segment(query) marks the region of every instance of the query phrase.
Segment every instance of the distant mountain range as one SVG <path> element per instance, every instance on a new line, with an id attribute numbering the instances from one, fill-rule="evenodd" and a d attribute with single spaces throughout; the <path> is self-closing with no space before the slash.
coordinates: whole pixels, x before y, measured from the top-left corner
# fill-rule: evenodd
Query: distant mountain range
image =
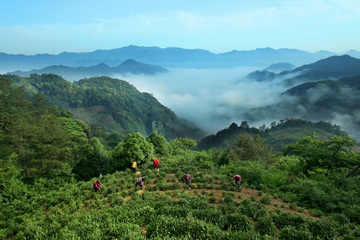
<path id="1" fill-rule="evenodd" d="M 360 59 L 355 58 L 348 55 L 344 55 L 342 56 L 332 56 L 318 61 L 314 63 L 308 64 L 301 66 L 289 71 L 283 71 L 277 74 L 272 71 L 268 68 L 264 70 L 260 71 L 256 71 L 249 74 L 247 78 L 261 82 L 268 81 L 272 81 L 276 80 L 281 79 L 287 83 L 290 87 L 307 82 L 319 81 L 324 80 L 335 80 L 341 78 L 348 77 L 360 74 Z"/>
<path id="2" fill-rule="evenodd" d="M 198 49 L 167 48 L 151 47 L 144 47 L 129 45 L 131 46 L 108 50 L 98 50 L 91 52 L 78 53 L 72 52 L 64 52 L 57 55 L 45 54 L 28 55 L 0 53 L 0 72 L 12 72 L 17 70 L 26 71 L 33 69 L 40 69 L 45 67 L 62 65 L 70 67 L 84 67 L 95 66 L 102 63 L 111 66 L 117 66 L 128 59 L 132 59 L 138 62 L 165 67 L 182 67 L 201 68 L 218 67 L 223 68 L 227 67 L 248 66 L 256 66 L 265 67 L 275 63 L 284 62 L 297 66 L 311 63 L 321 59 L 336 55 L 334 52 L 322 51 L 311 53 L 295 49 L 283 49 L 261 48 L 253 50 L 246 50 L 241 51 L 235 50 L 228 52 L 216 54 L 206 50 Z M 355 57 L 360 57 L 360 52 L 353 50 L 345 53 Z"/>
<path id="3" fill-rule="evenodd" d="M 64 78 L 71 81 L 78 80 L 84 78 L 100 76 L 112 76 L 118 74 L 140 74 L 151 75 L 159 73 L 163 73 L 167 71 L 165 68 L 158 66 L 141 63 L 134 60 L 129 59 L 115 67 L 111 67 L 103 63 L 99 64 L 95 66 L 83 67 L 70 67 L 62 65 L 52 66 L 46 67 L 41 69 L 28 71 L 19 71 L 9 72 L 9 74 L 14 74 L 19 76 L 28 77 L 34 73 L 41 75 L 50 73 L 62 76 Z"/>
<path id="4" fill-rule="evenodd" d="M 341 125 L 343 129 L 350 133 L 355 139 L 360 139 L 360 116 L 359 118 L 360 107 L 359 103 L 360 99 L 360 60 L 346 55 L 342 56 L 334 56 L 306 65 L 299 67 L 291 71 L 283 72 L 277 74 L 267 71 L 259 71 L 249 74 L 249 78 L 259 81 L 278 81 L 277 83 L 289 86 L 288 90 L 282 93 L 278 103 L 265 106 L 261 108 L 254 108 L 241 117 L 249 121 L 260 121 L 263 119 L 269 119 L 276 120 L 288 118 L 298 118 L 313 121 L 327 121 Z"/>
<path id="5" fill-rule="evenodd" d="M 315 132 L 323 138 L 328 138 L 331 134 L 342 135 L 340 129 L 347 132 L 350 136 L 358 141 L 360 140 L 360 63 L 360 59 L 346 55 L 342 56 L 334 56 L 320 60 L 311 64 L 307 64 L 289 71 L 284 71 L 277 73 L 271 71 L 271 67 L 266 69 L 253 72 L 248 75 L 248 79 L 263 82 L 267 84 L 274 82 L 271 86 L 282 85 L 287 86 L 287 90 L 279 94 L 277 103 L 265 105 L 264 107 L 254 108 L 244 112 L 242 109 L 232 109 L 233 112 L 242 112 L 238 117 L 242 122 L 240 127 L 234 122 L 228 128 L 220 130 L 216 133 L 205 138 L 200 141 L 199 146 L 202 149 L 207 149 L 213 147 L 223 147 L 230 146 L 236 139 L 239 134 L 258 134 L 265 138 L 272 148 L 279 150 L 286 144 L 293 143 L 301 136 L 310 135 Z M 268 126 L 263 126 L 261 131 L 254 128 L 249 128 L 247 123 L 263 123 L 268 122 Z"/>

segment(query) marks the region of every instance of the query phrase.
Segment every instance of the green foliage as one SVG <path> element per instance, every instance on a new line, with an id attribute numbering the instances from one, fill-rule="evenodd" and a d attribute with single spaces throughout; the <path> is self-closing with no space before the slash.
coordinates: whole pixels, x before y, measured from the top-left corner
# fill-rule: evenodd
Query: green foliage
<path id="1" fill-rule="evenodd" d="M 220 229 L 214 225 L 194 218 L 190 215 L 185 218 L 177 218 L 166 216 L 159 215 L 153 222 L 148 225 L 146 236 L 149 238 L 158 238 L 171 237 L 182 238 L 187 237 L 191 239 L 216 239 L 220 237 L 221 233 Z"/>
<path id="2" fill-rule="evenodd" d="M 247 216 L 240 213 L 233 213 L 228 215 L 227 216 L 227 224 L 225 228 L 226 229 L 233 231 L 251 232 L 252 231 L 254 230 L 254 224 L 252 220 Z"/>
<path id="3" fill-rule="evenodd" d="M 10 81 L 1 78 L 3 89 L 0 93 L 1 102 L 0 107 L 1 111 L 0 116 L 0 139 L 2 143 L 0 146 L 0 156 L 5 157 L 9 156 L 13 153 L 16 153 L 18 157 L 18 162 L 24 170 L 24 175 L 30 180 L 40 177 L 53 177 L 53 169 L 60 175 L 69 176 L 69 168 L 73 167 L 78 160 L 79 154 L 77 151 L 81 146 L 82 142 L 73 141 L 73 135 L 80 134 L 84 131 L 75 121 L 56 109 L 39 93 L 35 94 L 33 98 L 27 95 L 24 88 L 13 88 Z"/>
<path id="4" fill-rule="evenodd" d="M 188 150 L 193 149 L 197 146 L 197 142 L 194 140 L 187 138 L 177 138 L 173 140 L 170 143 L 172 147 L 175 151 L 184 150 Z"/>
<path id="5" fill-rule="evenodd" d="M 114 161 L 125 161 L 125 165 L 129 166 L 130 167 L 132 162 L 137 162 L 139 166 L 140 165 L 150 161 L 150 160 L 154 154 L 154 149 L 153 145 L 149 142 L 148 142 L 144 136 L 139 133 L 133 133 L 127 135 L 122 146 L 121 152 L 116 155 L 117 157 Z"/>
<path id="6" fill-rule="evenodd" d="M 306 219 L 302 216 L 285 212 L 283 211 L 278 212 L 280 213 L 276 213 L 272 214 L 272 217 L 273 221 L 278 228 L 281 229 L 285 228 L 286 227 L 298 227 L 306 224 L 307 223 Z"/>
<path id="7" fill-rule="evenodd" d="M 265 195 L 265 196 L 261 198 L 260 202 L 264 204 L 269 205 L 271 203 L 271 199 L 270 199 L 269 195 Z"/>
<path id="8" fill-rule="evenodd" d="M 82 121 L 75 121 L 70 114 L 56 110 L 39 94 L 28 96 L 23 88 L 12 88 L 11 81 L 0 79 L 0 201 L 2 205 L 0 216 L 0 235 L 5 239 L 278 239 L 357 239 L 359 235 L 359 211 L 360 199 L 358 195 L 360 183 L 358 170 L 360 155 L 351 149 L 352 140 L 344 137 L 321 141 L 311 137 L 287 148 L 292 156 L 271 159 L 263 152 L 265 144 L 260 139 L 242 139 L 238 146 L 249 146 L 248 153 L 253 152 L 257 156 L 247 155 L 246 160 L 237 157 L 236 153 L 246 153 L 247 150 L 236 149 L 201 151 L 195 151 L 196 142 L 190 139 L 182 138 L 171 141 L 173 152 L 167 152 L 163 147 L 168 144 L 157 122 L 152 125 L 159 129 L 146 139 L 138 132 L 123 136 L 117 133 L 109 134 L 96 124 L 89 126 Z M 52 75 L 45 76 L 32 75 L 36 89 L 61 93 L 63 98 L 71 98 L 61 88 L 71 88 L 81 94 L 85 93 L 76 86 Z M 112 102 L 106 94 L 96 96 L 91 87 L 99 84 L 95 81 L 80 83 L 89 95 L 83 97 L 87 104 Z M 140 170 L 147 178 L 146 191 L 139 191 L 134 188 L 134 180 L 138 177 L 129 169 L 130 163 L 135 160 L 140 164 Z M 146 166 L 155 154 L 166 154 L 162 161 L 163 167 L 160 172 L 151 171 Z M 192 190 L 183 190 L 180 178 L 185 172 L 193 175 Z M 232 176 L 237 173 L 242 174 L 244 191 L 235 193 Z M 92 183 L 101 172 L 103 187 L 99 192 L 93 192 Z M 239 127 L 233 123 L 228 131 L 239 129 L 247 133 L 254 131 L 245 122 Z M 271 195 L 279 197 L 277 205 L 283 210 L 270 211 Z M 286 212 L 289 206 L 295 211 L 301 209 L 296 215 Z M 112 81 L 100 84 L 105 90 Z M 136 107 L 135 103 L 128 101 L 129 106 Z M 78 180 L 72 177 L 75 172 Z M 252 191 L 250 198 L 247 191 Z M 275 123 L 272 128 L 278 128 Z M 217 189 L 221 189 L 220 196 Z M 307 217 L 310 212 L 312 218 Z"/>
<path id="9" fill-rule="evenodd" d="M 162 156 L 166 157 L 170 155 L 171 151 L 171 147 L 170 145 L 167 141 L 164 136 L 161 135 L 156 132 L 153 132 L 145 139 L 149 142 L 153 144 L 154 150 L 155 155 L 159 157 Z"/>
<path id="10" fill-rule="evenodd" d="M 128 132 L 139 132 L 148 136 L 151 132 L 156 131 L 162 134 L 168 139 L 172 139 L 178 137 L 186 137 L 199 138 L 204 134 L 198 129 L 184 121 L 177 118 L 173 111 L 162 105 L 149 93 L 141 93 L 132 85 L 125 81 L 108 77 L 95 77 L 87 79 L 83 79 L 72 83 L 67 81 L 61 77 L 53 74 L 31 74 L 29 78 L 20 78 L 15 75 L 6 75 L 6 78 L 10 78 L 15 82 L 17 86 L 23 86 L 26 91 L 32 94 L 39 92 L 44 95 L 56 106 L 71 112 L 76 118 L 81 119 L 89 125 L 98 125 L 103 127 L 105 131 L 114 132 L 118 132 L 124 134 Z M 101 137 L 98 134 L 92 136 Z"/>
<path id="11" fill-rule="evenodd" d="M 20 200 L 24 198 L 28 192 L 27 187 L 21 180 L 21 172 L 18 167 L 16 163 L 18 159 L 17 158 L 16 154 L 12 154 L 10 157 L 4 160 L 0 159 L 0 201 L 7 202 L 12 201 L 16 199 L 20 199 Z"/>
<path id="12" fill-rule="evenodd" d="M 107 143 L 108 146 L 112 149 L 116 147 L 119 143 L 119 142 L 123 141 L 124 138 L 125 137 L 120 134 L 116 132 L 114 132 L 110 134 L 105 137 L 105 139 Z"/>
<path id="13" fill-rule="evenodd" d="M 74 168 L 73 171 L 76 175 L 78 179 L 85 180 L 98 176 L 102 174 L 106 173 L 110 163 L 110 158 L 108 153 L 104 147 L 98 139 L 94 137 L 90 141 L 89 147 L 84 154 L 84 158 L 79 161 Z"/>
<path id="14" fill-rule="evenodd" d="M 276 159 L 275 155 L 272 153 L 271 149 L 267 146 L 262 138 L 258 135 L 254 137 L 248 134 L 241 134 L 235 141 L 232 147 L 232 149 L 237 156 L 238 156 L 240 160 L 245 160 L 263 162 L 269 164 L 273 163 Z"/>
<path id="15" fill-rule="evenodd" d="M 284 150 L 284 154 L 289 155 L 295 155 L 300 157 L 302 166 L 303 173 L 309 175 L 311 171 L 316 171 L 317 167 L 323 169 L 330 171 L 335 170 L 342 167 L 346 167 L 350 164 L 354 164 L 358 165 L 360 162 L 349 162 L 348 158 L 349 152 L 350 147 L 354 145 L 355 141 L 347 136 L 341 137 L 335 136 L 330 140 L 317 140 L 317 136 L 315 135 L 311 137 L 310 136 L 304 137 L 295 144 L 288 145 Z"/>
<path id="16" fill-rule="evenodd" d="M 339 228 L 338 224 L 330 220 L 325 219 L 321 219 L 316 221 L 311 222 L 308 226 L 309 231 L 311 232 L 314 237 L 314 238 L 331 239 L 335 239 L 339 237 L 338 235 L 339 233 Z"/>
<path id="17" fill-rule="evenodd" d="M 289 240 L 287 239 L 296 240 L 309 240 L 313 239 L 313 235 L 311 233 L 308 229 L 299 229 L 298 227 L 294 226 L 287 226 L 282 229 L 280 233 L 279 240 Z"/>
<path id="18" fill-rule="evenodd" d="M 263 236 L 267 236 L 276 237 L 277 235 L 277 229 L 270 216 L 266 215 L 258 218 L 256 223 L 255 226 L 255 230 L 261 234 Z"/>

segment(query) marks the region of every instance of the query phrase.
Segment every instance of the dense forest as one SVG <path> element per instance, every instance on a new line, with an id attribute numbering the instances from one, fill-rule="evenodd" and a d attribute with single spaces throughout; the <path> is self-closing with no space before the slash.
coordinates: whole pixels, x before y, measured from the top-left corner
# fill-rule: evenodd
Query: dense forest
<path id="1" fill-rule="evenodd" d="M 315 123 L 291 119 L 272 124 L 269 128 L 253 129 L 244 122 L 239 126 L 232 124 L 226 131 L 236 132 L 233 140 L 219 148 L 200 149 L 196 140 L 185 137 L 179 137 L 169 140 L 156 130 L 147 135 L 135 130 L 124 134 L 106 130 L 74 118 L 73 114 L 53 103 L 57 99 L 68 97 L 59 87 L 59 97 L 49 101 L 46 96 L 25 87 L 37 89 L 34 84 L 17 87 L 10 78 L 0 77 L 0 200 L 2 207 L 0 217 L 0 235 L 5 239 L 358 239 L 360 235 L 360 188 L 360 153 L 353 150 L 356 142 L 333 125 L 321 122 Z M 310 134 L 282 147 L 280 151 L 274 151 L 266 142 L 263 134 L 286 129 L 297 124 L 309 125 L 331 130 L 334 135 L 323 138 L 316 134 Z M 182 185 L 181 178 L 186 172 L 193 175 L 191 190 Z M 239 173 L 243 178 L 241 190 L 236 192 L 232 177 Z M 146 177 L 145 190 L 138 190 L 133 182 L 140 176 Z M 99 192 L 93 192 L 92 183 L 96 178 L 101 179 L 103 187 Z M 154 171 L 151 164 L 152 157 L 161 161 L 160 171 Z M 133 160 L 138 163 L 138 172 L 134 173 L 129 169 Z M 77 83 L 86 86 L 90 92 L 92 80 Z M 65 88 L 76 86 L 61 81 Z M 270 139 L 275 135 L 265 135 Z"/>

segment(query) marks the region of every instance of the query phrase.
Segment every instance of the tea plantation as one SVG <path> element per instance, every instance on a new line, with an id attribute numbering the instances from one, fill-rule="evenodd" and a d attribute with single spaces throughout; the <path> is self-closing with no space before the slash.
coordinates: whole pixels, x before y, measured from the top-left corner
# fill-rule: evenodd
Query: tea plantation
<path id="1" fill-rule="evenodd" d="M 161 167 L 159 172 L 152 169 L 150 161 L 141 165 L 136 174 L 129 169 L 105 175 L 100 178 L 103 186 L 99 192 L 93 191 L 92 183 L 96 178 L 87 181 L 63 180 L 67 178 L 37 180 L 31 185 L 26 185 L 19 181 L 15 171 L 7 175 L 3 170 L 1 176 L 3 181 L 1 198 L 2 204 L 0 228 L 1 239 L 225 239 L 356 239 L 360 237 L 358 200 L 354 192 L 336 196 L 345 199 L 331 200 L 334 196 L 325 196 L 332 184 L 324 182 L 320 173 L 316 178 L 296 176 L 291 173 L 296 164 L 290 160 L 270 166 L 250 161 L 235 162 L 219 167 L 211 161 L 209 153 L 185 150 L 175 156 L 161 159 Z M 241 190 L 236 191 L 232 178 L 235 173 L 240 173 L 243 178 Z M 180 180 L 184 173 L 192 174 L 191 190 L 187 189 Z M 135 187 L 134 181 L 140 176 L 146 176 L 144 191 Z M 353 206 L 346 209 L 340 209 L 349 201 L 353 201 Z M 348 189 L 353 184 L 348 180 Z M 334 206 L 322 206 L 322 204 Z"/>

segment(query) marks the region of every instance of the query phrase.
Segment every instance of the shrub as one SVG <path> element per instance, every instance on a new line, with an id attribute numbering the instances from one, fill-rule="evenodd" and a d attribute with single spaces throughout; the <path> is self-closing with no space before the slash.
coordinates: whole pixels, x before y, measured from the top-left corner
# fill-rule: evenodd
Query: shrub
<path id="1" fill-rule="evenodd" d="M 142 235 L 142 231 L 139 225 L 134 224 L 130 223 L 121 223 L 119 224 L 111 223 L 107 225 L 103 227 L 105 227 L 103 236 L 107 239 L 120 239 L 129 240 L 136 239 L 140 240 L 146 238 Z"/>
<path id="2" fill-rule="evenodd" d="M 271 204 L 271 200 L 269 196 L 270 195 L 265 195 L 264 197 L 260 199 L 260 202 L 264 204 L 268 204 L 267 205 Z"/>
<path id="3" fill-rule="evenodd" d="M 221 234 L 221 230 L 216 226 L 212 224 L 196 219 L 190 216 L 183 218 L 177 218 L 166 216 L 160 215 L 153 221 L 149 224 L 147 229 L 146 236 L 147 238 L 162 239 L 166 237 L 170 237 L 181 238 L 187 237 L 191 239 L 215 239 L 219 238 Z"/>
<path id="4" fill-rule="evenodd" d="M 302 225 L 306 223 L 306 219 L 303 217 L 299 215 L 295 214 L 289 214 L 291 213 L 281 211 L 277 215 L 276 213 L 272 214 L 272 217 L 273 221 L 278 228 L 281 229 L 285 227 L 295 227 L 297 228 Z"/>
<path id="5" fill-rule="evenodd" d="M 224 199 L 224 202 L 229 205 L 231 205 L 235 203 L 234 197 L 233 197 L 230 195 L 226 195 Z"/>
<path id="6" fill-rule="evenodd" d="M 159 208 L 156 212 L 161 215 L 167 216 L 171 216 L 175 218 L 182 218 L 186 217 L 189 210 L 182 207 L 172 206 L 166 206 Z"/>
<path id="7" fill-rule="evenodd" d="M 277 235 L 277 229 L 275 225 L 272 221 L 271 217 L 267 216 L 263 216 L 258 218 L 256 223 L 255 226 L 255 230 L 261 234 L 263 236 L 268 235 L 272 237 L 276 237 Z"/>
<path id="8" fill-rule="evenodd" d="M 315 217 L 320 217 L 324 214 L 323 213 L 320 209 L 311 209 L 310 208 L 309 213 Z"/>
<path id="9" fill-rule="evenodd" d="M 254 230 L 254 226 L 253 222 L 250 218 L 245 215 L 238 213 L 232 213 L 234 214 L 227 215 L 226 218 L 226 223 L 225 230 L 237 231 L 241 231 L 245 232 L 248 231 L 252 231 Z"/>
<path id="10" fill-rule="evenodd" d="M 280 233 L 279 240 L 309 240 L 313 239 L 313 237 L 311 233 L 308 229 L 299 229 L 298 227 L 292 226 L 288 226 L 284 228 L 283 228 Z"/>
<path id="11" fill-rule="evenodd" d="M 229 231 L 224 233 L 222 238 L 220 239 L 223 240 L 227 240 L 242 239 L 255 240 L 260 239 L 264 239 L 266 238 L 261 238 L 260 234 L 254 231 L 245 232 L 241 231 Z"/>
<path id="12" fill-rule="evenodd" d="M 216 197 L 210 197 L 209 199 L 209 203 L 216 203 L 216 199 L 217 201 Z"/>
<path id="13" fill-rule="evenodd" d="M 338 238 L 339 227 L 340 226 L 333 221 L 328 219 L 319 219 L 321 220 L 312 221 L 309 225 L 308 223 L 308 228 L 314 237 L 314 238 L 321 239 L 334 239 Z"/>
<path id="14" fill-rule="evenodd" d="M 240 206 L 239 211 L 247 216 L 252 218 L 255 219 L 259 216 L 260 212 L 262 212 L 267 209 L 261 204 L 255 204 L 250 201 L 250 199 L 246 199 L 242 201 Z"/>

